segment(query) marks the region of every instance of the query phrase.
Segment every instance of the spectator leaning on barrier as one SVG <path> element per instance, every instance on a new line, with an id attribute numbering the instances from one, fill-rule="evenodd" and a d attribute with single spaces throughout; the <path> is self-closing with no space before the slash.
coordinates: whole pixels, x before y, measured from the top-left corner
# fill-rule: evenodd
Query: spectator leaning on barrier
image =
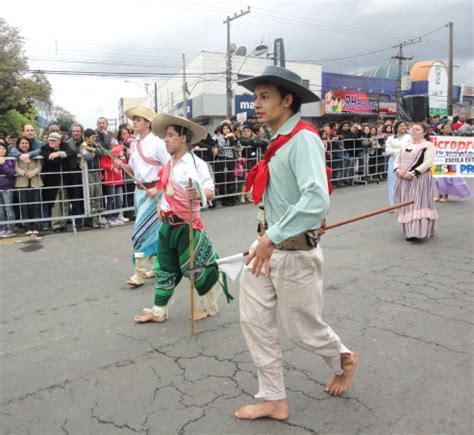
<path id="1" fill-rule="evenodd" d="M 6 142 L 9 147 L 12 146 L 16 146 L 16 142 L 18 138 L 18 135 L 15 133 L 17 132 L 12 132 L 8 134 L 6 138 Z"/>
<path id="2" fill-rule="evenodd" d="M 473 136 L 474 133 L 473 120 L 472 118 L 468 118 L 470 119 L 466 119 L 464 123 L 457 131 L 458 134 L 464 136 Z"/>
<path id="3" fill-rule="evenodd" d="M 107 118 L 103 117 L 99 117 L 97 120 L 97 127 L 95 131 L 96 135 L 96 141 L 106 148 L 110 150 L 112 146 L 119 144 L 113 136 L 108 130 L 108 126 L 109 126 Z"/>
<path id="4" fill-rule="evenodd" d="M 23 137 L 26 137 L 30 143 L 30 152 L 23 154 L 21 154 L 16 146 L 11 146 L 9 150 L 10 155 L 16 158 L 19 158 L 23 161 L 29 160 L 39 156 L 44 145 L 44 143 L 40 141 L 36 138 L 36 132 L 34 128 L 31 124 L 25 124 L 23 128 Z"/>
<path id="5" fill-rule="evenodd" d="M 88 177 L 90 205 L 92 214 L 100 213 L 104 211 L 102 200 L 103 195 L 102 190 L 100 165 L 99 163 L 100 157 L 104 155 L 103 151 L 96 145 L 96 135 L 94 130 L 90 129 L 86 129 L 84 132 L 84 137 L 85 139 L 81 146 L 81 152 L 84 164 L 86 164 Z M 102 228 L 106 226 L 106 221 L 98 216 L 94 216 L 92 220 L 88 219 L 85 223 L 86 226 L 96 228 Z"/>
<path id="6" fill-rule="evenodd" d="M 123 204 L 123 192 L 124 180 L 123 171 L 115 166 L 113 159 L 109 156 L 105 155 L 100 158 L 100 166 L 103 171 L 103 184 L 106 198 L 107 210 L 118 210 L 122 208 Z M 108 214 L 109 224 L 111 226 L 123 225 L 124 220 L 119 217 L 119 212 Z M 124 145 L 116 145 L 110 150 L 119 160 L 125 160 L 124 153 Z"/>
<path id="7" fill-rule="evenodd" d="M 128 163 L 131 155 L 131 144 L 134 138 L 132 130 L 127 123 L 124 123 L 119 125 L 117 136 L 118 143 L 124 146 L 124 150 L 125 162 Z M 124 174 L 125 181 L 124 190 L 124 201 L 123 206 L 127 208 L 134 206 L 134 195 L 135 185 L 132 179 L 128 174 Z M 134 219 L 135 217 L 134 211 L 128 211 L 124 213 L 120 213 L 119 217 L 123 222 L 127 222 L 131 219 Z"/>
<path id="8" fill-rule="evenodd" d="M 40 189 L 43 185 L 40 175 L 42 168 L 42 160 L 37 158 L 24 161 L 18 157 L 15 168 L 17 176 L 15 185 L 19 190 L 20 216 L 21 220 L 34 219 L 39 219 L 41 215 L 41 204 Z M 17 142 L 17 149 L 22 155 L 29 153 L 30 147 L 30 143 L 26 137 L 20 137 Z M 26 234 L 34 236 L 38 235 L 39 222 L 34 221 L 29 222 L 25 222 Z"/>
<path id="9" fill-rule="evenodd" d="M 14 177 L 15 173 L 15 161 L 13 160 L 7 159 L 8 155 L 8 147 L 6 143 L 0 140 L 0 222 L 4 221 L 6 222 L 15 220 L 15 214 L 12 206 L 14 198 L 14 193 L 13 191 L 15 179 Z M 15 235 L 15 224 L 11 223 L 7 223 L 5 224 L 0 224 L 0 237 L 9 237 Z"/>
<path id="10" fill-rule="evenodd" d="M 78 155 L 74 163 L 72 169 L 74 171 L 71 175 L 71 186 L 67 191 L 69 199 L 71 203 L 71 210 L 73 215 L 81 215 L 84 213 L 83 200 L 83 183 L 81 169 L 81 146 L 84 140 L 83 135 L 83 125 L 76 123 L 71 126 L 71 137 L 65 141 L 71 149 Z M 82 222 L 76 222 L 76 226 L 82 226 Z"/>
<path id="11" fill-rule="evenodd" d="M 43 199 L 46 205 L 45 210 L 46 217 L 52 217 L 52 210 L 55 203 L 58 192 L 61 187 L 71 185 L 71 172 L 76 162 L 77 154 L 74 150 L 72 150 L 66 142 L 61 142 L 61 135 L 58 133 L 51 133 L 48 138 L 48 144 L 43 147 L 41 153 L 43 157 L 43 180 L 45 189 L 43 191 Z M 53 230 L 56 232 L 67 231 L 65 225 L 61 225 Z"/>
<path id="12" fill-rule="evenodd" d="M 66 142 L 69 138 L 69 128 L 65 125 L 60 125 L 59 128 L 59 132 L 61 136 L 63 142 Z"/>
<path id="13" fill-rule="evenodd" d="M 334 143 L 333 152 L 334 163 L 333 161 L 334 168 L 333 177 L 336 182 L 336 186 L 340 186 L 342 181 L 342 184 L 352 185 L 352 181 L 354 165 L 354 160 L 351 156 L 350 152 L 352 151 L 354 138 L 350 128 L 350 124 L 347 120 L 340 124 L 337 134 L 338 141 Z M 340 180 L 341 176 L 342 180 Z"/>
<path id="14" fill-rule="evenodd" d="M 236 192 L 235 179 L 235 163 L 238 157 L 238 153 L 240 150 L 240 143 L 237 139 L 229 123 L 224 123 L 221 129 L 222 133 L 223 134 L 217 137 L 217 146 L 218 150 L 217 157 L 217 161 L 215 165 L 215 176 L 217 189 L 220 195 L 225 195 L 221 202 L 225 206 L 236 205 L 236 198 L 232 195 Z"/>

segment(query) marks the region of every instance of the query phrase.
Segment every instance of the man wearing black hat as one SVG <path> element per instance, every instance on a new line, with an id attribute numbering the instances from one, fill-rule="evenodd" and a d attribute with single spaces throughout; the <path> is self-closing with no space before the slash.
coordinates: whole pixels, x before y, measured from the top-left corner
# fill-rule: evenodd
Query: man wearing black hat
<path id="1" fill-rule="evenodd" d="M 319 97 L 303 86 L 301 77 L 287 69 L 269 65 L 260 76 L 244 80 L 239 84 L 255 93 L 255 109 L 259 123 L 268 123 L 274 134 L 263 160 L 249 172 L 246 189 L 251 189 L 254 202 L 258 204 L 263 201 L 264 215 L 259 217 L 261 223 L 258 240 L 253 244 L 240 280 L 240 309 L 242 330 L 253 359 L 258 368 L 259 390 L 255 397 L 264 400 L 259 403 L 242 407 L 234 414 L 237 418 L 250 420 L 265 417 L 281 420 L 288 419 L 289 413 L 282 371 L 282 360 L 276 320 L 276 307 L 278 303 L 284 326 L 293 342 L 299 346 L 322 357 L 334 373 L 324 390 L 332 395 L 343 395 L 350 386 L 358 361 L 358 356 L 347 349 L 329 325 L 322 320 L 323 292 L 322 271 L 323 259 L 319 238 L 329 206 L 328 182 L 325 168 L 324 147 L 314 126 L 301 121 L 300 104 L 318 101 Z"/>

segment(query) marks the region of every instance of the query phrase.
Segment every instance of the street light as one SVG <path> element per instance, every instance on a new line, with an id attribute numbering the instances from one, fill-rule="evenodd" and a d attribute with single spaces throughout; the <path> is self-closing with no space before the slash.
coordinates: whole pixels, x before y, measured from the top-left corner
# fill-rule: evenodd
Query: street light
<path id="1" fill-rule="evenodd" d="M 238 71 L 237 72 L 237 79 L 238 81 L 238 76 L 244 65 L 249 56 L 253 55 L 258 56 L 262 55 L 267 53 L 268 49 L 268 47 L 265 43 L 261 42 L 255 48 L 246 55 L 240 66 Z"/>

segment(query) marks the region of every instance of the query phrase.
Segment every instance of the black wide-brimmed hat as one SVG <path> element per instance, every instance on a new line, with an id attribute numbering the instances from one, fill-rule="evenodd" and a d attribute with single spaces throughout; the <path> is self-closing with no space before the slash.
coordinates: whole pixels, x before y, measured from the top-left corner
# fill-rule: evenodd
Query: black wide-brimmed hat
<path id="1" fill-rule="evenodd" d="M 238 81 L 238 84 L 253 92 L 254 92 L 256 83 L 261 82 L 267 82 L 276 84 L 288 90 L 300 99 L 301 103 L 307 103 L 320 101 L 320 98 L 314 93 L 304 86 L 302 78 L 297 74 L 285 68 L 273 65 L 270 65 L 266 67 L 261 75 Z"/>

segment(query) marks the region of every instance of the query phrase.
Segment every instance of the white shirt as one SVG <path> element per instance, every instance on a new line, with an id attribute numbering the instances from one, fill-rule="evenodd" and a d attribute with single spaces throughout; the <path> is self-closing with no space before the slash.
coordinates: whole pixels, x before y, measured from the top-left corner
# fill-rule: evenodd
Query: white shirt
<path id="1" fill-rule="evenodd" d="M 207 163 L 195 155 L 188 152 L 175 163 L 173 165 L 173 159 L 171 163 L 172 166 L 169 177 L 176 183 L 185 188 L 189 186 L 189 177 L 193 180 L 194 187 L 200 192 L 201 197 L 201 201 L 205 206 L 207 201 L 204 189 L 214 190 L 214 182 L 210 174 Z M 162 211 L 166 212 L 172 210 L 164 195 L 161 198 L 160 207 Z"/>
<path id="2" fill-rule="evenodd" d="M 390 156 L 394 156 L 396 158 L 400 151 L 402 147 L 408 143 L 411 139 L 411 134 L 406 133 L 401 136 L 392 135 L 388 137 L 385 146 L 385 154 Z"/>
<path id="3" fill-rule="evenodd" d="M 164 141 L 150 132 L 145 138 L 141 139 L 138 137 L 131 143 L 131 156 L 128 164 L 132 167 L 135 177 L 141 182 L 149 183 L 157 180 L 159 169 L 167 163 L 170 158 L 170 156 L 166 149 Z M 144 156 L 150 159 L 160 162 L 162 166 L 153 165 L 143 161 L 137 149 L 137 144 L 138 140 L 141 140 L 141 146 Z"/>

